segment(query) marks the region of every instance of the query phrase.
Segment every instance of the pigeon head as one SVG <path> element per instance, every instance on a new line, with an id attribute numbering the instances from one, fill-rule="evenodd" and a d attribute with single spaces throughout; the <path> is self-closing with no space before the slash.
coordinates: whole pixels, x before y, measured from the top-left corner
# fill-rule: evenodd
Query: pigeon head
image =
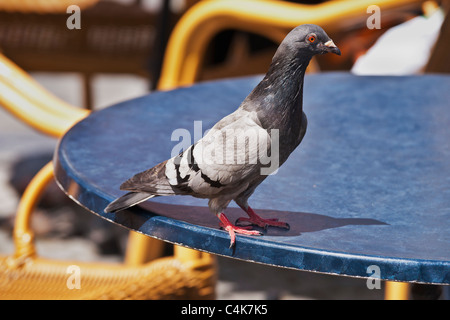
<path id="1" fill-rule="evenodd" d="M 321 27 L 313 24 L 304 24 L 293 29 L 285 38 L 280 45 L 274 58 L 283 57 L 283 59 L 290 59 L 300 58 L 300 60 L 310 60 L 315 54 L 324 54 L 330 52 L 340 55 L 341 53 L 339 49 Z"/>
<path id="2" fill-rule="evenodd" d="M 341 53 L 339 49 L 321 27 L 313 24 L 305 24 L 292 29 L 278 47 L 267 72 L 263 80 L 257 85 L 244 102 L 242 108 L 262 112 L 261 119 L 268 119 L 265 128 L 272 127 L 277 128 L 286 115 L 290 115 L 289 118 L 296 119 L 301 122 L 302 118 L 303 82 L 307 66 L 314 55 L 319 54 L 324 54 L 330 52 L 340 55 Z M 296 112 L 296 116 L 292 116 L 292 110 Z"/>

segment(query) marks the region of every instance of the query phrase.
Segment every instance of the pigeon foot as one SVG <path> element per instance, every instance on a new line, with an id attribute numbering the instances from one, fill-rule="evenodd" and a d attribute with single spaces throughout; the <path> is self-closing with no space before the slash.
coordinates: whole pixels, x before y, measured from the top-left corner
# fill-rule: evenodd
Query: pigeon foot
<path id="1" fill-rule="evenodd" d="M 262 235 L 262 233 L 258 231 L 254 230 L 251 230 L 251 226 L 247 226 L 241 227 L 233 225 L 225 215 L 226 214 L 220 213 L 218 216 L 220 220 L 220 226 L 224 229 L 229 233 L 231 239 L 230 244 L 230 248 L 231 248 L 235 245 L 236 237 L 236 233 L 247 235 L 251 235 L 258 236 Z"/>
<path id="2" fill-rule="evenodd" d="M 269 225 L 270 226 L 284 228 L 288 230 L 290 229 L 289 223 L 278 221 L 278 219 L 264 219 L 259 216 L 254 212 L 252 208 L 248 206 L 247 208 L 243 207 L 241 208 L 249 215 L 248 219 L 247 217 L 241 217 L 236 220 L 235 224 L 241 226 L 248 226 L 247 223 L 251 225 L 256 225 L 262 228 L 267 229 Z"/>

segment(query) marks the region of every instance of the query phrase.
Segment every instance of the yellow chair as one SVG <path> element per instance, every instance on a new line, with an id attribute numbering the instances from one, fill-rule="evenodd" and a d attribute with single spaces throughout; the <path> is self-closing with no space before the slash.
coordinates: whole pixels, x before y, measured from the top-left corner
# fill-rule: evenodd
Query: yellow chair
<path id="1" fill-rule="evenodd" d="M 10 256 L 0 256 L 0 299 L 168 299 L 182 298 L 203 299 L 213 298 L 215 293 L 215 261 L 210 255 L 179 247 L 174 248 L 174 253 L 172 257 L 159 258 L 162 250 L 162 242 L 131 232 L 125 264 L 119 265 L 100 263 L 83 263 L 76 261 L 62 261 L 39 258 L 35 250 L 34 239 L 30 224 L 31 215 L 42 193 L 53 178 L 53 167 L 50 162 L 36 175 L 27 187 L 19 203 L 13 234 L 15 253 Z M 19 118 L 36 129 L 50 135 L 60 137 L 75 123 L 89 114 L 87 110 L 77 108 L 67 104 L 50 94 L 4 56 L 0 55 L 0 104 Z M 72 264 L 80 269 L 81 289 L 69 289 L 66 282 L 69 277 L 68 269 Z"/>
<path id="2" fill-rule="evenodd" d="M 214 297 L 215 275 L 215 261 L 212 256 L 181 247 L 175 247 L 173 257 L 161 258 L 163 247 L 162 242 L 131 231 L 124 265 L 96 264 L 60 261 L 39 258 L 36 254 L 30 222 L 33 210 L 46 187 L 53 179 L 53 168 L 50 162 L 35 176 L 26 189 L 19 203 L 13 235 L 16 252 L 11 256 L 0 256 L 0 299 L 41 299 L 106 298 L 111 299 L 132 298 L 139 299 L 200 298 L 205 299 Z M 0 54 L 0 104 L 21 120 L 41 132 L 59 138 L 74 124 L 88 115 L 88 111 L 68 104 L 49 93 L 6 57 Z M 69 4 L 76 4 L 82 9 L 92 5 L 99 0 L 52 1 L 38 0 L 31 3 L 18 0 L 0 0 L 0 10 L 27 12 L 65 12 Z M 67 269 L 71 264 L 81 267 L 83 290 L 69 290 L 62 280 L 68 278 Z"/>
<path id="3" fill-rule="evenodd" d="M 365 24 L 366 19 L 368 18 L 367 9 L 370 5 L 378 5 L 382 13 L 409 8 L 419 8 L 423 0 L 347 0 L 329 1 L 314 5 L 308 5 L 293 3 L 286 1 L 252 0 L 216 0 L 212 1 L 200 1 L 184 14 L 173 30 L 168 43 L 158 88 L 165 91 L 180 85 L 188 85 L 193 83 L 197 78 L 205 53 L 206 48 L 212 37 L 221 31 L 229 29 L 246 31 L 267 37 L 277 43 L 281 41 L 289 30 L 300 24 L 311 23 L 321 25 L 330 33 L 341 29 L 357 22 Z"/>

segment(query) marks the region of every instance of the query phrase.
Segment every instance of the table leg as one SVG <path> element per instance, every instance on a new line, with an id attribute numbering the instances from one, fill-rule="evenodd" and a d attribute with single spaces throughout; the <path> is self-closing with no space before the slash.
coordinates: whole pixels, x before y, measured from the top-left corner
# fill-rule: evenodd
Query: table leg
<path id="1" fill-rule="evenodd" d="M 183 262 L 200 259 L 202 256 L 202 252 L 195 250 L 183 247 L 178 245 L 174 245 L 174 257 Z"/>
<path id="2" fill-rule="evenodd" d="M 155 259 L 161 257 L 164 249 L 164 242 L 133 231 L 130 231 L 127 245 L 127 249 L 125 259 L 125 264 L 129 265 L 136 266 L 140 265 Z"/>
<path id="3" fill-rule="evenodd" d="M 409 299 L 410 283 L 400 282 L 386 281 L 385 294 L 385 300 L 407 300 Z"/>

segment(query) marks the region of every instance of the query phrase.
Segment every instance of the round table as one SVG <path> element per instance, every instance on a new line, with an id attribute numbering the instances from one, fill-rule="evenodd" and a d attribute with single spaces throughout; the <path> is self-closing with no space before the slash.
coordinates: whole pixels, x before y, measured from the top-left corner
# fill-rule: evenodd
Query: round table
<path id="1" fill-rule="evenodd" d="M 198 250 L 249 261 L 284 267 L 332 274 L 400 281 L 441 284 L 450 282 L 450 92 L 450 77 L 442 75 L 391 77 L 365 77 L 342 73 L 325 73 L 306 76 L 304 90 L 304 110 L 308 118 L 308 130 L 303 141 L 277 173 L 266 178 L 248 202 L 263 217 L 276 217 L 290 224 L 290 230 L 269 227 L 261 237 L 237 235 L 236 246 L 229 249 L 229 233 L 220 229 L 218 219 L 207 209 L 207 200 L 186 196 L 157 197 L 131 209 L 115 213 L 103 213 L 108 202 L 125 193 L 118 189 L 121 183 L 136 173 L 147 169 L 167 159 L 183 145 L 190 145 L 218 120 L 235 110 L 262 77 L 258 76 L 209 82 L 165 92 L 158 92 L 118 104 L 94 113 L 71 128 L 59 142 L 54 159 L 56 181 L 67 194 L 82 206 L 105 219 L 149 236 Z M 231 221 L 246 214 L 232 202 L 226 212 Z"/>

